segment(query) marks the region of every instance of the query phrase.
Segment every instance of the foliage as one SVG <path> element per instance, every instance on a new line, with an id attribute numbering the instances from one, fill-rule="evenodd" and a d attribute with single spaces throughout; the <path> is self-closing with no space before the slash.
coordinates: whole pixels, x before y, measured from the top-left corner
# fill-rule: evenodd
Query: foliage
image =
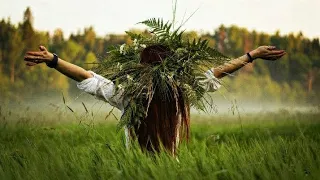
<path id="1" fill-rule="evenodd" d="M 216 50 L 208 46 L 208 40 L 194 39 L 191 41 L 182 39 L 184 31 L 180 31 L 180 27 L 174 30 L 172 22 L 165 22 L 161 19 L 152 18 L 142 22 L 140 22 L 150 28 L 151 34 L 146 35 L 126 32 L 133 42 L 132 44 L 124 44 L 120 46 L 116 46 L 109 51 L 108 57 L 99 64 L 96 71 L 100 74 L 113 81 L 121 84 L 121 87 L 124 91 L 123 97 L 130 99 L 119 124 L 128 126 L 138 124 L 147 114 L 148 108 L 155 93 L 159 93 L 158 95 L 167 99 L 173 100 L 178 107 L 179 91 L 181 93 L 185 103 L 190 105 L 197 109 L 205 110 L 205 104 L 203 100 L 206 91 L 202 80 L 204 80 L 203 73 L 210 68 L 223 64 L 229 59 Z M 145 48 L 154 45 L 160 45 L 169 49 L 168 56 L 159 63 L 145 64 L 140 64 L 140 54 Z"/>
<path id="2" fill-rule="evenodd" d="M 49 111 L 53 116 L 49 116 L 42 109 L 40 113 L 34 113 L 29 110 L 20 109 L 16 112 L 11 112 L 2 108 L 0 112 L 0 179 L 86 179 L 224 179 L 306 179 L 318 179 L 320 175 L 320 131 L 319 113 L 309 114 L 289 112 L 284 110 L 276 113 L 260 113 L 256 115 L 243 116 L 244 120 L 241 125 L 235 116 L 214 117 L 202 116 L 192 117 L 196 120 L 192 125 L 191 143 L 181 145 L 176 159 L 163 152 L 155 156 L 150 156 L 142 152 L 137 144 L 132 145 L 130 150 L 126 149 L 123 141 L 119 140 L 123 138 L 121 133 L 116 133 L 114 123 L 98 123 L 93 128 L 89 128 L 84 124 L 71 121 L 73 115 L 54 111 Z M 63 117 L 58 121 L 58 117 Z"/>
<path id="3" fill-rule="evenodd" d="M 155 35 L 144 30 L 131 30 L 126 34 L 109 34 L 103 37 L 97 36 L 93 28 L 89 27 L 70 35 L 70 37 L 65 37 L 61 29 L 57 29 L 51 37 L 48 32 L 41 32 L 36 30 L 33 26 L 33 22 L 34 18 L 29 7 L 24 13 L 21 23 L 15 25 L 11 23 L 9 19 L 4 19 L 0 20 L 0 70 L 1 92 L 0 97 L 1 101 L 7 101 L 19 99 L 24 99 L 28 96 L 53 90 L 66 92 L 78 93 L 72 81 L 48 68 L 43 65 L 39 68 L 31 68 L 25 67 L 23 60 L 23 56 L 27 50 L 36 50 L 39 44 L 48 46 L 50 51 L 54 52 L 66 60 L 81 66 L 91 68 L 86 62 L 92 63 L 92 58 L 96 57 L 96 63 L 105 60 L 107 48 L 111 46 L 119 47 L 122 43 L 133 44 L 134 39 L 140 39 L 135 37 L 131 41 L 130 33 L 142 38 L 144 37 L 150 38 Z M 250 78 L 260 79 L 269 76 L 273 84 L 278 84 L 281 88 L 285 83 L 286 89 L 291 93 L 303 91 L 304 96 L 292 96 L 289 98 L 282 97 L 280 101 L 285 103 L 286 99 L 291 99 L 290 102 L 297 101 L 304 101 L 315 104 L 319 104 L 320 100 L 320 59 L 320 45 L 319 38 L 310 39 L 306 37 L 301 33 L 292 33 L 282 36 L 279 30 L 273 34 L 267 34 L 262 32 L 252 31 L 234 25 L 227 27 L 222 25 L 213 31 L 202 34 L 195 32 L 184 32 L 181 37 L 184 42 L 192 44 L 192 39 L 202 40 L 207 40 L 210 46 L 231 57 L 237 57 L 261 45 L 266 45 L 270 44 L 287 51 L 287 55 L 276 62 L 270 62 L 257 60 L 250 66 L 248 65 L 241 70 L 243 76 L 254 76 Z M 253 84 L 237 82 L 239 78 L 227 77 L 224 83 L 225 87 L 233 87 L 238 86 L 234 91 L 242 91 L 239 89 L 249 89 Z M 163 29 L 158 29 L 155 31 L 164 37 L 168 37 L 167 31 L 170 24 L 164 21 L 161 25 Z M 152 19 L 147 23 L 152 26 L 157 26 L 157 19 Z M 259 87 L 262 94 L 270 94 L 263 91 L 268 89 L 263 85 Z M 248 95 L 248 92 L 244 91 L 239 96 L 244 97 Z M 163 38 L 159 43 L 171 40 Z M 141 38 L 140 44 L 148 44 L 147 42 L 143 42 Z M 176 32 L 177 37 L 182 30 Z M 258 96 L 253 98 L 261 100 Z M 169 33 L 175 33 L 172 29 Z M 271 97 L 277 97 L 274 93 Z M 175 44 L 180 45 L 179 41 Z M 268 99 L 267 96 L 262 99 Z M 294 97 L 298 99 L 293 100 Z"/>

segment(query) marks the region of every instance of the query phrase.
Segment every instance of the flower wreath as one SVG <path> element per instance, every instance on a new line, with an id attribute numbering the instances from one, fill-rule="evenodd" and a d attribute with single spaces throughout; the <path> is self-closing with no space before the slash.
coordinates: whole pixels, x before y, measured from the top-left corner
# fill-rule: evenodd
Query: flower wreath
<path id="1" fill-rule="evenodd" d="M 191 41 L 183 38 L 184 31 L 181 31 L 181 26 L 176 29 L 173 28 L 173 23 L 169 22 L 164 23 L 162 19 L 152 18 L 139 23 L 146 25 L 150 30 L 148 34 L 138 34 L 130 32 L 125 33 L 132 39 L 133 43 L 116 46 L 111 47 L 107 57 L 102 62 L 98 64 L 96 71 L 103 76 L 113 81 L 118 86 L 121 82 L 121 86 L 124 90 L 123 96 L 128 97 L 128 102 L 123 115 L 120 120 L 119 127 L 125 126 L 129 127 L 140 123 L 141 119 L 147 115 L 149 105 L 152 99 L 155 89 L 159 88 L 162 96 L 166 98 L 173 92 L 173 98 L 177 99 L 176 95 L 179 87 L 182 91 L 182 94 L 186 103 L 199 110 L 206 111 L 207 104 L 212 105 L 210 102 L 205 100 L 206 90 L 203 85 L 204 78 L 203 73 L 211 67 L 221 65 L 230 59 L 216 50 L 208 46 L 208 41 L 199 39 Z M 140 64 L 140 54 L 144 48 L 153 45 L 161 45 L 167 47 L 172 52 L 170 56 L 162 60 L 161 63 L 153 64 Z"/>

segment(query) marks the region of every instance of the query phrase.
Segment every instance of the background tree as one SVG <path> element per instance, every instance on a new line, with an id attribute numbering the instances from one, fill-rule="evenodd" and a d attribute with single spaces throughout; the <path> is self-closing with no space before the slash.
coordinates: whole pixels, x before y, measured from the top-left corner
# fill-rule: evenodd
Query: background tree
<path id="1" fill-rule="evenodd" d="M 240 56 L 252 49 L 261 45 L 270 44 L 287 51 L 287 55 L 276 63 L 265 61 L 256 61 L 242 69 L 245 73 L 240 73 L 234 77 L 227 77 L 224 81 L 225 87 L 239 99 L 244 98 L 250 92 L 250 98 L 254 98 L 258 101 L 267 99 L 283 102 L 298 102 L 320 103 L 320 59 L 320 43 L 318 38 L 312 39 L 306 38 L 302 32 L 294 33 L 283 35 L 278 31 L 271 35 L 262 32 L 252 31 L 234 25 L 227 27 L 222 25 L 210 33 L 206 33 L 200 34 L 194 31 L 185 32 L 184 39 L 208 39 L 209 45 L 232 57 Z M 92 62 L 98 62 L 107 56 L 107 51 L 109 46 L 120 45 L 124 43 L 132 43 L 129 37 L 125 34 L 108 34 L 102 37 L 97 36 L 93 27 L 87 27 L 65 38 L 62 30 L 57 28 L 51 36 L 46 32 L 36 31 L 33 26 L 34 18 L 31 10 L 28 6 L 24 12 L 21 23 L 17 25 L 12 24 L 9 19 L 0 19 L 0 99 L 22 99 L 27 96 L 36 93 L 52 91 L 61 91 L 66 92 L 75 90 L 74 82 L 70 80 L 51 69 L 47 68 L 44 64 L 36 68 L 26 68 L 22 62 L 24 53 L 28 50 L 37 50 L 39 45 L 44 45 L 48 47 L 51 52 L 55 52 L 62 58 L 89 69 L 93 67 Z M 131 29 L 129 31 L 141 33 L 150 34 L 147 30 Z M 254 88 L 252 92 L 253 84 L 258 84 Z"/>

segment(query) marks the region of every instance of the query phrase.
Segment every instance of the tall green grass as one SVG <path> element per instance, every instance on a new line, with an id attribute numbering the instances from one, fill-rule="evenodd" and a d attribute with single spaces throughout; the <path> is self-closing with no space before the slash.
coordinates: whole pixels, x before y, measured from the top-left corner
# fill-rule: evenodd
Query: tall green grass
<path id="1" fill-rule="evenodd" d="M 24 110 L 22 114 L 16 114 L 7 110 L 0 110 L 0 179 L 133 179 L 319 179 L 320 175 L 320 113 L 292 113 L 286 112 L 254 114 L 242 116 L 240 121 L 238 116 L 193 116 L 192 130 L 190 142 L 180 144 L 178 156 L 174 158 L 163 152 L 156 155 L 152 155 L 141 152 L 137 144 L 133 144 L 129 149 L 125 149 L 123 133 L 116 131 L 116 123 L 112 121 L 93 121 L 80 123 L 72 114 L 56 112 L 50 114 L 34 113 Z"/>

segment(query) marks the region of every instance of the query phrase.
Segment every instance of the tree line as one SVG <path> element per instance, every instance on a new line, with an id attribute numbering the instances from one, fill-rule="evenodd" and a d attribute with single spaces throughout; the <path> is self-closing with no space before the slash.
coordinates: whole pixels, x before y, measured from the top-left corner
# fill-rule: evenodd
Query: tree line
<path id="1" fill-rule="evenodd" d="M 246 66 L 235 76 L 226 78 L 223 82 L 228 92 L 232 92 L 238 98 L 252 97 L 259 101 L 264 100 L 275 100 L 280 102 L 295 103 L 308 103 L 319 104 L 320 100 L 320 70 L 320 43 L 318 38 L 312 39 L 305 37 L 302 32 L 285 35 L 280 35 L 279 31 L 271 35 L 261 32 L 251 31 L 234 25 L 228 27 L 222 26 L 209 33 L 198 33 L 194 31 L 185 32 L 184 38 L 196 39 L 200 38 L 208 40 L 210 46 L 215 48 L 227 55 L 231 57 L 238 57 L 255 48 L 261 45 L 274 45 L 280 49 L 284 49 L 288 52 L 282 59 L 276 62 L 262 61 L 258 61 Z M 73 82 L 65 77 L 43 65 L 39 67 L 27 68 L 23 62 L 23 57 L 26 51 L 31 50 L 36 50 L 40 44 L 48 47 L 51 52 L 55 52 L 63 59 L 88 69 L 92 68 L 95 63 L 107 56 L 107 50 L 109 46 L 132 42 L 126 34 L 108 34 L 103 37 L 99 37 L 95 32 L 93 27 L 84 28 L 82 32 L 80 31 L 65 38 L 62 29 L 56 29 L 52 35 L 47 32 L 37 31 L 33 25 L 34 18 L 30 8 L 27 8 L 24 13 L 22 21 L 16 25 L 11 23 L 9 19 L 1 19 L 0 24 L 0 95 L 1 101 L 14 100 L 22 100 L 26 96 L 33 95 L 39 93 L 56 91 L 71 92 L 75 91 L 75 86 Z M 130 31 L 138 31 L 142 33 L 147 33 L 147 30 L 133 30 Z"/>

